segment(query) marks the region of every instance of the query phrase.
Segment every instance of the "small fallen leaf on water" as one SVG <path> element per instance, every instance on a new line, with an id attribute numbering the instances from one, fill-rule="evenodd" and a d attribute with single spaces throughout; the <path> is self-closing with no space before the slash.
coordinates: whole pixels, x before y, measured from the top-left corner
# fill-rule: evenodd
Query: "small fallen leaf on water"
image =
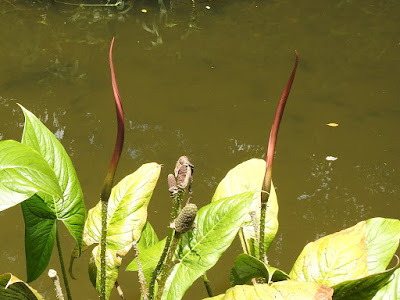
<path id="1" fill-rule="evenodd" d="M 331 122 L 332 123 L 328 123 L 325 125 L 332 127 L 338 127 L 339 125 L 339 124 Z"/>
<path id="2" fill-rule="evenodd" d="M 334 161 L 338 159 L 337 157 L 329 156 L 327 156 L 326 159 L 328 161 Z"/>
<path id="3" fill-rule="evenodd" d="M 147 10 L 146 9 L 142 9 L 141 12 L 143 13 L 147 13 Z"/>

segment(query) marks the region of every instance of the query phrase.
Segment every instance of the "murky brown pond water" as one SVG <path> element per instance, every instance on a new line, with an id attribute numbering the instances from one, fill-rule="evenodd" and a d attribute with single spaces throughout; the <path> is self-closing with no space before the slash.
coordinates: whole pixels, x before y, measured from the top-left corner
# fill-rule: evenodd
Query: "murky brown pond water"
<path id="1" fill-rule="evenodd" d="M 145 162 L 154 161 L 164 164 L 164 170 L 150 205 L 150 219 L 160 236 L 166 235 L 170 205 L 165 179 L 180 155 L 186 154 L 195 165 L 194 198 L 200 207 L 209 203 L 216 186 L 230 168 L 247 159 L 264 155 L 275 107 L 294 63 L 294 49 L 300 53 L 300 64 L 280 130 L 273 176 L 280 205 L 280 229 L 269 256 L 271 264 L 288 271 L 305 244 L 323 235 L 354 225 L 358 221 L 376 216 L 400 218 L 400 72 L 400 2 L 392 0 L 284 1 L 199 1 L 193 11 L 191 1 L 180 1 L 161 15 L 157 2 L 137 2 L 132 10 L 122 14 L 113 8 L 82 8 L 64 5 L 25 1 L 2 0 L 0 4 L 0 139 L 21 139 L 23 118 L 17 102 L 34 112 L 59 138 L 73 159 L 83 188 L 87 208 L 93 207 L 97 201 L 114 142 L 115 116 L 107 57 L 110 40 L 115 35 L 114 60 L 127 123 L 126 143 L 117 176 L 121 179 Z M 0 273 L 10 272 L 25 279 L 24 228 L 20 207 L 15 207 L 0 214 Z M 208 274 L 216 295 L 229 288 L 229 271 L 240 248 L 237 241 Z M 97 294 L 90 284 L 87 274 L 88 252 L 75 265 L 79 281 L 71 281 L 74 299 L 97 299 Z M 129 255 L 120 271 L 120 283 L 128 299 L 139 299 L 136 274 L 123 271 L 131 256 Z M 52 284 L 45 274 L 31 284 L 50 299 L 54 298 Z M 185 299 L 201 299 L 207 295 L 199 280 L 185 295 Z M 73 247 L 72 239 L 64 232 L 64 252 L 67 257 Z M 50 266 L 57 269 L 58 263 L 55 250 Z M 335 129 L 324 124 L 330 122 L 339 123 Z M 327 156 L 337 157 L 336 161 L 326 161 Z M 111 299 L 119 299 L 114 292 Z"/>

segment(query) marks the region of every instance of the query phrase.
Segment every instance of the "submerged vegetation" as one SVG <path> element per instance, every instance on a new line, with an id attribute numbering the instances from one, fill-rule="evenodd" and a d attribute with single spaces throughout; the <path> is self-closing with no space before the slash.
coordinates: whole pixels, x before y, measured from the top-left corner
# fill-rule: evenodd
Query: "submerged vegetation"
<path id="1" fill-rule="evenodd" d="M 124 293 L 118 284 L 121 262 L 129 251 L 135 251 L 135 258 L 125 270 L 138 272 L 142 299 L 181 299 L 194 282 L 201 276 L 210 299 L 385 299 L 391 295 L 396 299 L 400 298 L 400 275 L 398 259 L 392 268 L 388 267 L 398 247 L 400 235 L 400 221 L 395 219 L 373 218 L 307 244 L 288 273 L 274 267 L 267 257 L 268 250 L 278 231 L 278 199 L 272 180 L 272 168 L 279 127 L 298 64 L 297 51 L 293 70 L 279 102 L 272 126 L 265 160 L 252 158 L 234 167 L 219 184 L 209 204 L 199 209 L 195 203 L 194 163 L 185 156 L 178 157 L 175 168 L 167 177 L 172 206 L 168 235 L 160 240 L 147 218 L 147 207 L 161 173 L 161 164 L 153 162 L 145 164 L 113 186 L 114 175 L 124 142 L 124 116 L 112 59 L 113 39 L 109 53 L 112 85 L 117 113 L 118 131 L 114 150 L 98 204 L 86 213 L 82 190 L 70 158 L 62 145 L 34 114 L 21 106 L 25 119 L 22 141 L 0 140 L 0 211 L 21 204 L 25 224 L 25 240 L 27 283 L 34 282 L 47 268 L 56 243 L 67 298 L 72 299 L 79 292 L 69 290 L 68 277 L 74 278 L 73 267 L 79 260 L 81 253 L 93 245 L 89 267 L 89 276 L 101 299 L 109 299 L 111 291 L 116 285 L 122 299 Z M 244 251 L 236 259 L 230 275 L 231 288 L 221 295 L 214 296 L 206 272 L 213 267 L 238 234 Z M 0 275 L 0 299 L 44 299 L 35 289 L 10 273 Z M 59 234 L 59 226 L 62 222 L 76 242 L 67 274 Z M 57 298 L 63 299 L 62 290 L 57 276 L 52 270 L 49 274 L 58 289 Z"/>

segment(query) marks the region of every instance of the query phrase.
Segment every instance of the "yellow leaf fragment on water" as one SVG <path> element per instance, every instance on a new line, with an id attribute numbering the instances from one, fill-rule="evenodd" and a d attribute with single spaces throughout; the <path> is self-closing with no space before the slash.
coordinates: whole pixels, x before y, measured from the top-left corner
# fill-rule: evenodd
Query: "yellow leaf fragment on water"
<path id="1" fill-rule="evenodd" d="M 146 9 L 142 9 L 141 12 L 143 13 L 147 13 L 147 10 Z"/>
<path id="2" fill-rule="evenodd" d="M 328 123 L 325 125 L 332 127 L 338 127 L 339 125 L 340 124 L 336 123 L 330 122 L 332 123 Z"/>

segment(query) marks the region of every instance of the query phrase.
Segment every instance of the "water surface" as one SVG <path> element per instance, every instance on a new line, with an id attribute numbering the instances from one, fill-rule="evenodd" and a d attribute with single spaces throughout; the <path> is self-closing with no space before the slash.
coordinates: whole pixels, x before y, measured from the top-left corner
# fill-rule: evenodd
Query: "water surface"
<path id="1" fill-rule="evenodd" d="M 334 1 L 201 1 L 196 3 L 177 1 L 162 14 L 157 2 L 137 2 L 131 11 L 122 13 L 114 8 L 83 8 L 58 4 L 10 0 L 0 2 L 0 139 L 21 139 L 23 119 L 18 103 L 35 113 L 60 139 L 74 162 L 83 188 L 87 208 L 93 207 L 97 202 L 113 145 L 116 125 L 107 57 L 110 40 L 115 35 L 114 61 L 127 123 L 126 142 L 117 176 L 119 180 L 146 162 L 155 161 L 165 166 L 149 208 L 150 220 L 160 236 L 166 235 L 170 205 L 165 179 L 180 155 L 188 155 L 195 166 L 194 199 L 199 207 L 208 204 L 219 181 L 237 164 L 253 157 L 263 157 L 275 108 L 293 66 L 295 49 L 300 53 L 300 64 L 280 130 L 273 176 L 277 189 L 280 208 L 280 228 L 269 255 L 270 263 L 288 272 L 300 251 L 307 242 L 375 216 L 399 218 L 400 204 L 399 198 L 400 56 L 399 2 L 350 0 Z M 0 213 L 0 273 L 10 272 L 25 279 L 24 226 L 20 208 L 16 207 Z M 241 247 L 236 241 L 208 275 L 216 295 L 229 288 L 229 271 Z M 79 281 L 72 281 L 72 290 L 76 299 L 97 299 L 97 294 L 90 284 L 86 273 L 89 254 L 85 253 L 75 266 Z M 120 283 L 128 299 L 139 299 L 135 273 L 125 273 L 124 268 L 131 259 L 130 254 L 120 270 Z M 51 281 L 44 275 L 31 284 L 50 299 L 54 298 Z M 199 299 L 207 296 L 200 280 L 185 294 L 185 299 Z M 73 249 L 72 239 L 63 231 L 65 256 Z M 49 266 L 58 269 L 58 262 L 55 254 Z M 328 122 L 339 123 L 337 128 L 326 126 Z M 337 157 L 336 161 L 326 161 L 327 156 Z M 111 299 L 119 299 L 114 292 Z"/>

